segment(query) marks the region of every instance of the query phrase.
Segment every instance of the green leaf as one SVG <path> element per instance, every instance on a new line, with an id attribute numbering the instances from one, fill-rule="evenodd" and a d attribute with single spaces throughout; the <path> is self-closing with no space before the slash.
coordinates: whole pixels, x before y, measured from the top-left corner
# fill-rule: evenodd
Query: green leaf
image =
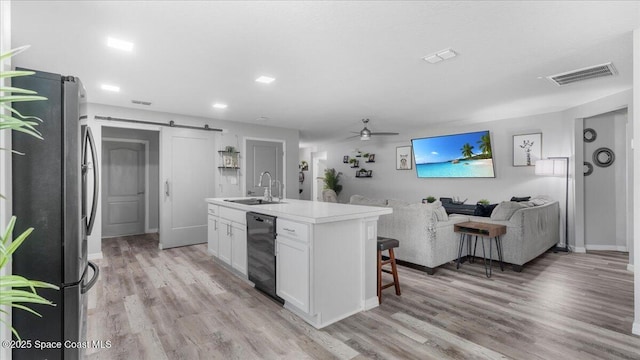
<path id="1" fill-rule="evenodd" d="M 42 96 L 32 95 L 10 95 L 8 96 L 4 96 L 0 97 L 0 102 L 19 102 L 34 101 L 38 101 L 47 100 L 47 98 Z"/>
<path id="2" fill-rule="evenodd" d="M 33 71 L 12 70 L 11 70 L 10 71 L 6 71 L 0 72 L 0 78 L 10 78 L 22 76 L 27 76 L 35 74 L 35 72 Z"/>
<path id="3" fill-rule="evenodd" d="M 31 94 L 35 95 L 38 92 L 31 90 L 13 87 L 0 87 L 0 92 L 14 93 Z"/>
<path id="4" fill-rule="evenodd" d="M 29 45 L 25 45 L 8 51 L 7 52 L 0 55 L 0 60 L 4 60 L 5 58 L 9 58 L 18 54 L 26 50 L 31 46 Z"/>

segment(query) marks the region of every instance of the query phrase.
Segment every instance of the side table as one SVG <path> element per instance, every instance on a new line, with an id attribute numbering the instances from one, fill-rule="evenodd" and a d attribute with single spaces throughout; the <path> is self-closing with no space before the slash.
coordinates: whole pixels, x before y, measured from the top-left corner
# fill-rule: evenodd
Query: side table
<path id="1" fill-rule="evenodd" d="M 471 237 L 475 235 L 475 239 L 473 255 L 475 258 L 475 253 L 478 236 L 481 237 L 483 252 L 483 256 L 486 276 L 490 278 L 492 274 L 492 240 L 495 240 L 501 270 L 504 271 L 504 268 L 502 252 L 502 244 L 500 236 L 506 234 L 506 226 L 504 225 L 477 222 L 471 221 L 459 223 L 454 225 L 454 232 L 461 234 L 456 268 L 459 268 L 465 239 L 467 239 L 467 246 L 470 253 Z M 485 253 L 484 242 L 485 237 L 489 237 L 489 251 L 488 268 L 487 265 L 487 258 Z"/>

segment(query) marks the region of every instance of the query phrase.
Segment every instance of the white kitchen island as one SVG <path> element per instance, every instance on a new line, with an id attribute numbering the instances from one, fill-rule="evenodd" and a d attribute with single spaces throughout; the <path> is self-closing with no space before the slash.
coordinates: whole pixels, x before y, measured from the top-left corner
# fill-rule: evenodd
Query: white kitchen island
<path id="1" fill-rule="evenodd" d="M 315 327 L 321 328 L 359 312 L 378 306 L 376 263 L 377 221 L 379 216 L 392 213 L 390 208 L 284 199 L 282 203 L 259 205 L 247 205 L 226 201 L 230 198 L 208 198 L 209 218 L 209 252 L 218 259 L 229 265 L 236 274 L 246 277 L 247 262 L 245 213 L 250 211 L 277 217 L 276 224 L 276 293 L 285 300 L 284 307 L 296 314 Z"/>

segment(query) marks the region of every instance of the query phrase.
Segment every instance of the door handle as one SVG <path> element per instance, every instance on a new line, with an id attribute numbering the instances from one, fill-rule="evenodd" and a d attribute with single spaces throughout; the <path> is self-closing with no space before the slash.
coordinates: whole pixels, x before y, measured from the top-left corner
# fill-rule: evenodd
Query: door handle
<path id="1" fill-rule="evenodd" d="M 170 180 L 166 180 L 165 183 L 165 194 L 168 198 L 170 196 L 169 181 Z"/>
<path id="2" fill-rule="evenodd" d="M 142 192 L 138 192 L 137 195 L 141 195 L 146 193 L 144 191 L 143 190 Z"/>
<path id="3" fill-rule="evenodd" d="M 81 289 L 81 293 L 83 294 L 90 290 L 95 284 L 97 281 L 99 277 L 99 268 L 97 265 L 90 261 L 88 261 L 88 267 L 90 267 L 93 269 L 94 273 L 92 278 L 87 284 L 82 286 Z"/>
<path id="4" fill-rule="evenodd" d="M 214 231 L 217 231 L 218 229 L 217 224 L 217 220 L 214 219 Z"/>

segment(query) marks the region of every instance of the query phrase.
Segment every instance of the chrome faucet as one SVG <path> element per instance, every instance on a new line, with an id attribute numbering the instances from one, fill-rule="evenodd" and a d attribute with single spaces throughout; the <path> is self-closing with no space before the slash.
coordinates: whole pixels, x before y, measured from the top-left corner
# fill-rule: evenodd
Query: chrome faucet
<path id="1" fill-rule="evenodd" d="M 262 183 L 264 175 L 268 175 L 268 179 L 269 181 L 268 186 L 264 186 L 265 188 L 265 200 L 270 202 L 273 200 L 271 191 L 272 183 L 272 178 L 271 174 L 267 171 L 263 172 L 262 172 L 260 176 L 260 180 L 258 185 L 259 187 L 263 187 Z"/>

